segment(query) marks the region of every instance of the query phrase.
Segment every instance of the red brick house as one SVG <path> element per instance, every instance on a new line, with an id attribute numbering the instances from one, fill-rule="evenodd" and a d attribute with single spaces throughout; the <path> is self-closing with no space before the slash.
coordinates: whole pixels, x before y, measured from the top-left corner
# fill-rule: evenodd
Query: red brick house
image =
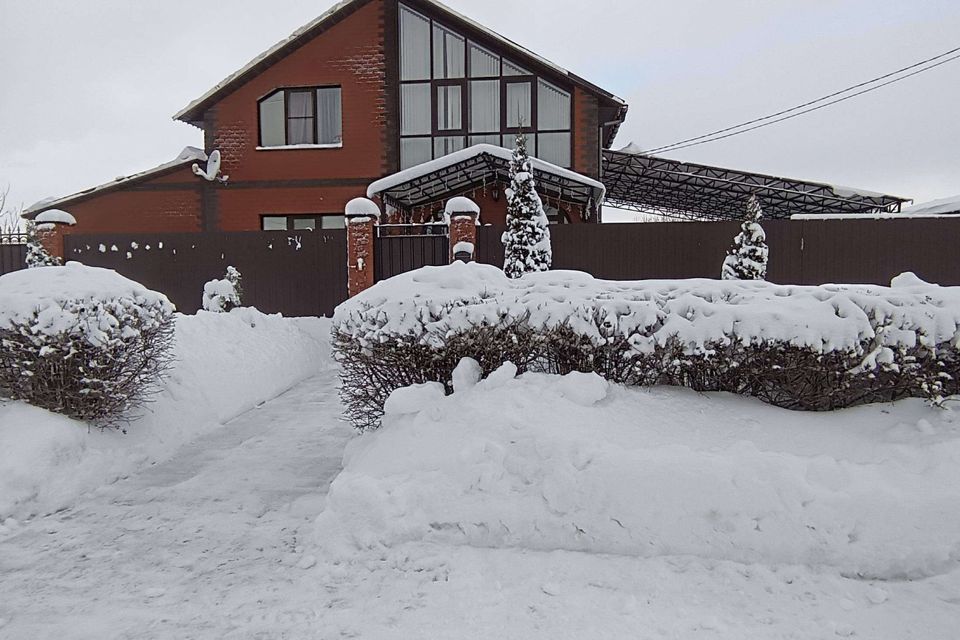
<path id="1" fill-rule="evenodd" d="M 556 185 L 545 185 L 544 198 L 556 222 L 597 221 L 599 206 L 589 188 L 575 194 L 578 177 L 599 179 L 602 151 L 610 146 L 628 110 L 625 102 L 433 0 L 345 0 L 261 55 L 173 116 L 204 131 L 204 151 L 188 148 L 172 162 L 80 193 L 36 204 L 25 212 L 29 218 L 49 208 L 68 210 L 79 222 L 61 233 L 204 231 L 341 228 L 345 204 L 382 178 L 480 143 L 509 148 L 522 127 L 532 156 L 567 170 Z M 433 215 L 450 195 L 471 194 L 482 204 L 485 222 L 502 222 L 506 209 L 497 184 L 503 177 L 487 153 L 485 163 L 472 159 L 466 178 L 444 193 L 426 190 L 420 175 L 416 193 L 433 193 L 428 199 L 405 200 L 400 189 L 381 195 L 392 218 L 417 222 Z M 218 151 L 222 163 L 216 180 L 201 175 L 208 154 Z"/>

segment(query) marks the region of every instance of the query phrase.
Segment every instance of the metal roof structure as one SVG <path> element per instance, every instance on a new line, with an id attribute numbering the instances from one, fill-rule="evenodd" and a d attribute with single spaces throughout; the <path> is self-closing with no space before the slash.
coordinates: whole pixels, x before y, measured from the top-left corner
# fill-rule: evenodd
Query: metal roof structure
<path id="1" fill-rule="evenodd" d="M 477 145 L 406 170 L 372 183 L 368 189 L 368 197 L 380 196 L 384 203 L 404 211 L 442 201 L 449 197 L 487 186 L 510 183 L 509 167 L 511 151 L 490 145 Z M 531 157 L 534 178 L 540 195 L 580 205 L 591 212 L 604 200 L 604 189 L 602 184 L 591 178 Z"/>
<path id="2" fill-rule="evenodd" d="M 629 151 L 603 150 L 602 179 L 607 191 L 605 204 L 616 208 L 656 213 L 666 217 L 691 220 L 742 220 L 746 201 L 751 194 L 759 197 L 765 218 L 787 218 L 796 214 L 863 214 L 896 212 L 909 199 L 872 192 L 850 189 L 822 183 L 810 182 L 678 161 Z"/>

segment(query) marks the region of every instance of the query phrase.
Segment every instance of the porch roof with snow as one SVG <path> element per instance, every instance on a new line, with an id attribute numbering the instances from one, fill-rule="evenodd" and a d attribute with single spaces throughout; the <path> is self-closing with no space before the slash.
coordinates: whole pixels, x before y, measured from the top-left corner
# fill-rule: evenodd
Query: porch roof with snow
<path id="1" fill-rule="evenodd" d="M 616 208 L 655 213 L 672 218 L 695 220 L 740 220 L 744 217 L 746 200 L 752 193 L 759 197 L 765 218 L 786 218 L 799 214 L 827 215 L 844 214 L 871 214 L 895 212 L 910 199 L 873 192 L 820 183 L 678 161 L 636 152 L 629 147 L 620 151 L 604 150 L 601 175 L 607 190 L 606 204 Z"/>
<path id="2" fill-rule="evenodd" d="M 368 198 L 379 197 L 387 204 L 405 210 L 446 199 L 473 189 L 510 181 L 509 168 L 512 152 L 508 149 L 486 144 L 479 144 L 410 168 L 371 183 L 367 191 Z M 563 201 L 582 205 L 589 210 L 603 202 L 605 191 L 603 184 L 591 178 L 536 158 L 530 158 L 539 195 L 556 198 Z"/>

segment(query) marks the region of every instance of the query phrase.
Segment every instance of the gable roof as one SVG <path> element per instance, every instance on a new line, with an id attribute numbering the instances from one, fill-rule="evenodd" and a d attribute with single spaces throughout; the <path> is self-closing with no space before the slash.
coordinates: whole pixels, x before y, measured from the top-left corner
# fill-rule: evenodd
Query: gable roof
<path id="1" fill-rule="evenodd" d="M 245 65 L 222 80 L 201 96 L 173 115 L 174 119 L 197 125 L 202 121 L 204 112 L 211 106 L 243 84 L 358 9 L 371 0 L 342 0 L 315 19 L 294 31 L 290 36 L 258 55 Z M 614 120 L 619 123 L 626 117 L 627 105 L 622 99 L 576 75 L 452 9 L 436 0 L 413 0 L 412 6 L 422 5 L 438 13 L 452 22 L 494 41 L 512 53 L 519 63 L 524 63 L 545 69 L 596 95 L 615 111 Z M 618 125 L 614 125 L 609 136 L 611 143 Z"/>
<path id="2" fill-rule="evenodd" d="M 126 187 L 149 178 L 154 178 L 174 171 L 185 165 L 207 160 L 207 155 L 203 150 L 188 146 L 183 149 L 175 159 L 144 171 L 126 176 L 120 176 L 112 181 L 60 198 L 45 198 L 33 204 L 21 213 L 22 218 L 32 219 L 42 212 L 52 209 L 56 209 L 72 203 L 122 187 Z"/>

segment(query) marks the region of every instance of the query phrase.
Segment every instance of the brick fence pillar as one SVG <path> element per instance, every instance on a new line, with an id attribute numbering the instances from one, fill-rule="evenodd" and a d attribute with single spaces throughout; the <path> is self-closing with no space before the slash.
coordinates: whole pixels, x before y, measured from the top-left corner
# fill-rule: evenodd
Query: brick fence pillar
<path id="1" fill-rule="evenodd" d="M 477 204 L 464 196 L 450 199 L 445 208 L 445 216 L 449 220 L 450 262 L 460 258 L 466 261 L 472 261 L 476 255 L 477 234 L 476 229 L 479 219 L 480 210 Z"/>
<path id="2" fill-rule="evenodd" d="M 61 225 L 46 224 L 38 225 L 37 230 L 37 238 L 48 254 L 54 257 L 65 259 L 64 242 L 64 236 Z"/>
<path id="3" fill-rule="evenodd" d="M 373 202 L 365 198 L 355 198 L 348 203 L 345 209 L 347 232 L 347 253 L 348 293 L 351 298 L 374 284 L 374 250 L 375 227 L 378 223 L 380 215 L 379 207 Z"/>

